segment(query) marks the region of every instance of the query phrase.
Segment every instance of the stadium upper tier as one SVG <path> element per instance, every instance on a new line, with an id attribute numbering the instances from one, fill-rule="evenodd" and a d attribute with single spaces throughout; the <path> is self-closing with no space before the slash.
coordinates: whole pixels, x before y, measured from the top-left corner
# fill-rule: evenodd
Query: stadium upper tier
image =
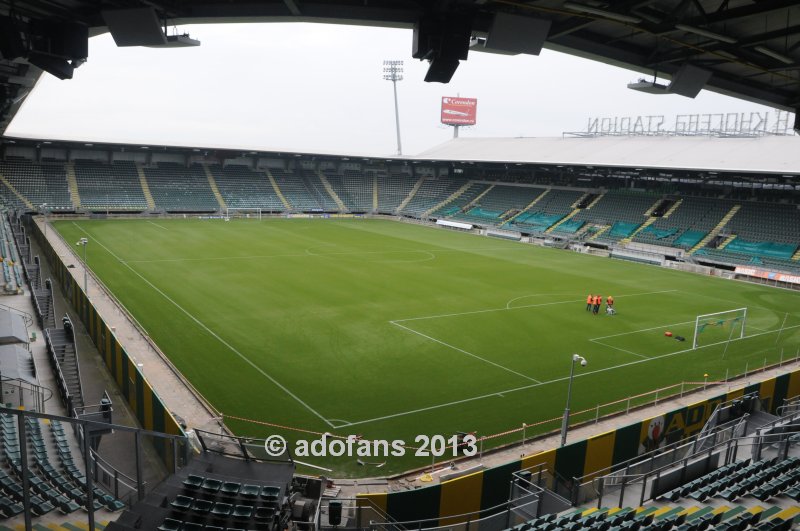
<path id="1" fill-rule="evenodd" d="M 580 241 L 597 246 L 624 245 L 634 242 L 681 250 L 701 260 L 725 264 L 755 264 L 788 271 L 800 271 L 800 211 L 796 205 L 763 189 L 741 199 L 740 188 L 718 186 L 709 192 L 708 183 L 691 182 L 685 186 L 671 179 L 659 182 L 636 181 L 637 188 L 625 187 L 624 175 L 591 181 L 592 187 L 582 187 L 584 179 L 567 180 L 561 171 L 540 171 L 467 169 L 457 173 L 435 168 L 418 168 L 408 165 L 379 168 L 350 164 L 309 166 L 285 160 L 282 168 L 238 164 L 117 161 L 110 163 L 93 160 L 51 161 L 9 156 L 0 162 L 1 196 L 9 206 L 48 213 L 167 213 L 224 214 L 243 209 L 258 209 L 266 213 L 373 213 L 432 219 L 451 219 L 483 227 L 509 230 L 535 237 Z"/>

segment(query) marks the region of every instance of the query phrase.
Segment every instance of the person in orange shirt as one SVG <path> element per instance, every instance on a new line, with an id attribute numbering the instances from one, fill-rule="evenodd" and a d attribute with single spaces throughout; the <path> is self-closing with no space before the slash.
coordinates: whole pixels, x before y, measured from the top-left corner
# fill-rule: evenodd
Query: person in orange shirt
<path id="1" fill-rule="evenodd" d="M 609 295 L 606 300 L 606 303 L 607 307 L 613 307 L 614 301 L 614 300 L 613 296 Z"/>
<path id="2" fill-rule="evenodd" d="M 591 294 L 589 294 L 586 301 L 587 305 L 586 306 L 586 311 L 592 311 L 594 296 Z"/>
<path id="3" fill-rule="evenodd" d="M 593 303 L 594 301 L 593 312 L 596 316 L 599 312 L 600 305 L 602 304 L 602 296 L 597 294 L 594 298 Z"/>

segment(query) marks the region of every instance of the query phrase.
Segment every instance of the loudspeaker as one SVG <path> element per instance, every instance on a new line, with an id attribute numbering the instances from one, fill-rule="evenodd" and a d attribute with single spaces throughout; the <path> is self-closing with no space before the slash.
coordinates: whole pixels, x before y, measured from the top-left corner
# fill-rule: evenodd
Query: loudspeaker
<path id="1" fill-rule="evenodd" d="M 512 54 L 524 53 L 534 55 L 539 55 L 547 37 L 551 26 L 551 21 L 524 16 L 514 15 L 506 13 L 496 13 L 492 22 L 484 47 L 485 51 L 492 52 Z"/>
<path id="2" fill-rule="evenodd" d="M 38 52 L 30 52 L 28 60 L 31 64 L 51 74 L 61 80 L 68 79 L 72 79 L 74 70 L 74 66 L 66 59 Z"/>
<path id="3" fill-rule="evenodd" d="M 459 65 L 459 61 L 456 59 L 450 60 L 442 58 L 434 58 L 431 62 L 428 70 L 424 79 L 425 82 L 433 82 L 448 83 L 451 79 Z"/>
<path id="4" fill-rule="evenodd" d="M 710 79 L 712 72 L 700 68 L 687 63 L 684 63 L 674 75 L 668 88 L 668 92 L 685 96 L 691 98 L 695 98 Z"/>
<path id="5" fill-rule="evenodd" d="M 337 526 L 341 524 L 342 502 L 337 500 L 330 500 L 328 508 L 328 517 L 329 525 L 333 526 Z"/>
<path id="6" fill-rule="evenodd" d="M 105 10 L 101 13 L 117 46 L 155 46 L 167 44 L 167 39 L 161 27 L 157 13 L 153 7 L 142 7 L 129 9 L 111 10 Z"/>

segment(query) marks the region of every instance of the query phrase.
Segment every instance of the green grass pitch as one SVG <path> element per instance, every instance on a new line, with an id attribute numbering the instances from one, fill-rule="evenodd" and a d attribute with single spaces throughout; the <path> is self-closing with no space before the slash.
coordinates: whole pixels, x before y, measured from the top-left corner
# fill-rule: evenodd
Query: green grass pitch
<path id="1" fill-rule="evenodd" d="M 800 344 L 800 314 L 794 292 L 387 220 L 348 219 L 178 220 L 58 221 L 54 225 L 69 243 L 88 236 L 88 264 L 198 390 L 226 415 L 317 431 L 412 442 L 415 434 L 453 434 L 459 431 L 489 435 L 560 416 L 563 409 L 572 352 L 586 356 L 589 366 L 576 368 L 572 408 L 576 411 L 683 381 L 715 380 L 796 355 Z M 696 315 L 748 307 L 746 338 L 725 344 L 730 332 L 718 326 L 700 336 L 702 348 L 690 350 Z M 308 459 L 311 463 L 331 467 L 340 475 L 376 475 L 378 471 L 344 458 Z M 589 292 L 615 296 L 617 316 L 594 315 L 584 310 Z M 292 438 L 300 434 L 228 419 L 227 423 L 237 434 L 260 437 L 279 432 Z M 380 474 L 430 464 L 430 458 L 391 458 Z M 519 440 L 520 434 L 488 440 L 487 447 Z M 664 336 L 667 330 L 686 338 L 685 343 Z M 539 429 L 558 429 L 557 422 Z"/>

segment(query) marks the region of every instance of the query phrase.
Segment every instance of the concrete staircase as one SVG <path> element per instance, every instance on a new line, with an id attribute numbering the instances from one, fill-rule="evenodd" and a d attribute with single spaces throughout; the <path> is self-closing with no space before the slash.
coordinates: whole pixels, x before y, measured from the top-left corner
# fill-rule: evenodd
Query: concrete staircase
<path id="1" fill-rule="evenodd" d="M 378 180 L 377 175 L 375 172 L 373 175 L 373 181 L 372 208 L 373 212 L 377 212 L 379 207 L 378 184 Z"/>
<path id="2" fill-rule="evenodd" d="M 800 261 L 800 247 L 799 247 L 792 257 L 792 260 L 795 261 Z"/>
<path id="3" fill-rule="evenodd" d="M 590 204 L 585 207 L 585 211 L 590 209 L 598 203 L 598 202 L 607 194 L 603 193 L 597 196 Z M 583 199 L 584 196 L 571 206 L 574 208 L 578 208 L 577 207 Z"/>
<path id="4" fill-rule="evenodd" d="M 538 196 L 533 200 L 526 206 L 521 210 L 513 216 L 505 221 L 504 224 L 513 222 L 519 216 L 528 211 L 535 205 L 550 192 L 551 188 L 547 188 L 543 193 Z"/>
<path id="5" fill-rule="evenodd" d="M 737 238 L 737 235 L 729 235 L 717 248 L 717 249 L 721 250 L 723 249 L 734 240 Z"/>
<path id="6" fill-rule="evenodd" d="M 428 210 L 423 213 L 421 217 L 426 218 L 434 212 L 439 209 L 447 205 L 459 197 L 467 190 L 472 186 L 473 182 L 470 180 L 447 198 Z"/>
<path id="7" fill-rule="evenodd" d="M 68 188 L 72 204 L 76 210 L 81 208 L 81 204 L 77 181 L 74 168 L 74 162 L 67 162 L 65 166 Z"/>
<path id="8" fill-rule="evenodd" d="M 269 170 L 270 169 L 265 169 L 266 176 L 267 176 L 276 194 L 281 201 L 287 211 L 293 210 L 293 207 L 282 193 L 274 177 Z"/>
<path id="9" fill-rule="evenodd" d="M 36 210 L 36 209 L 29 200 L 22 195 L 10 182 L 9 183 L 1 173 L 0 175 L 0 182 L 6 186 L 10 192 L 12 192 L 28 209 L 32 210 Z"/>
<path id="10" fill-rule="evenodd" d="M 693 254 L 707 245 L 707 243 L 717 236 L 734 215 L 738 212 L 742 205 L 735 204 L 729 211 L 713 229 L 699 242 L 689 251 L 689 254 Z"/>
<path id="11" fill-rule="evenodd" d="M 626 245 L 632 241 L 635 236 L 648 227 L 660 218 L 654 217 L 650 217 L 636 229 L 627 237 L 626 237 L 619 241 L 621 245 Z"/>
<path id="12" fill-rule="evenodd" d="M 659 198 L 659 199 L 655 201 L 653 205 L 644 213 L 644 216 L 649 217 L 651 217 L 653 213 L 659 204 L 663 201 L 664 201 L 664 198 Z"/>
<path id="13" fill-rule="evenodd" d="M 668 218 L 671 214 L 675 212 L 683 201 L 683 199 L 678 199 L 672 206 L 672 207 L 662 215 L 662 218 Z"/>
<path id="14" fill-rule="evenodd" d="M 581 209 L 576 208 L 570 212 L 570 213 L 544 231 L 547 234 L 551 233 L 564 223 L 569 220 L 580 212 L 581 212 Z"/>
<path id="15" fill-rule="evenodd" d="M 227 209 L 227 205 L 218 188 L 212 172 L 207 164 L 202 164 L 205 173 L 209 183 L 209 185 L 220 207 L 220 211 L 224 213 Z"/>
<path id="16" fill-rule="evenodd" d="M 461 212 L 467 212 L 474 206 L 488 193 L 496 186 L 492 184 L 485 190 L 472 200 L 463 207 L 462 206 Z"/>
<path id="17" fill-rule="evenodd" d="M 317 174 L 323 186 L 326 191 L 331 197 L 337 205 L 341 212 L 346 212 L 350 211 L 332 187 L 330 183 L 322 171 L 317 170 Z"/>
<path id="18" fill-rule="evenodd" d="M 610 225 L 606 225 L 602 227 L 589 238 L 589 241 L 595 240 L 597 238 L 609 230 L 610 230 L 611 226 Z"/>
<path id="19" fill-rule="evenodd" d="M 425 179 L 425 176 L 419 178 L 419 179 L 414 185 L 408 195 L 397 207 L 396 212 L 401 212 L 408 204 L 411 201 L 418 191 Z"/>
<path id="20" fill-rule="evenodd" d="M 149 187 L 144 170 L 139 163 L 136 163 L 136 167 L 139 179 L 143 194 L 145 198 L 148 210 L 155 210 L 156 206 Z"/>

